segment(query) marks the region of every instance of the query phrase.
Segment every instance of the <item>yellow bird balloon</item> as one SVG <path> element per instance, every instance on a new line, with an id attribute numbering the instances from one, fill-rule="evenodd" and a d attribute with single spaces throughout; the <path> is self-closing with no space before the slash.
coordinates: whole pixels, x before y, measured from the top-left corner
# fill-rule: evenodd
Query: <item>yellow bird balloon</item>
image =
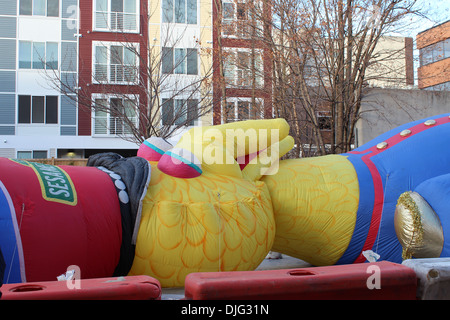
<path id="1" fill-rule="evenodd" d="M 134 261 L 130 275 L 148 274 L 157 278 L 164 287 L 183 286 L 186 275 L 193 272 L 247 270 L 253 270 L 260 264 L 272 247 L 276 230 L 270 194 L 265 183 L 260 178 L 265 174 L 269 174 L 278 163 L 279 158 L 293 147 L 293 139 L 288 135 L 289 127 L 285 120 L 278 119 L 241 122 L 209 127 L 196 127 L 185 133 L 174 148 L 162 139 L 152 138 L 148 140 L 141 146 L 138 155 L 147 158 L 151 164 L 151 178 L 147 193 L 143 201 L 142 214 L 137 240 Z"/>

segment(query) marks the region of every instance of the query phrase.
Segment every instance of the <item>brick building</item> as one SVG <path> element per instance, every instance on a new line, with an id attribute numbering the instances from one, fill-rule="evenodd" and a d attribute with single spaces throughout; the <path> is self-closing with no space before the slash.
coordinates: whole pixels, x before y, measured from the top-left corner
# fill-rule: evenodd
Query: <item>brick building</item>
<path id="1" fill-rule="evenodd" d="M 418 83 L 419 89 L 432 90 L 450 90 L 450 20 L 439 25 L 423 31 L 417 35 L 417 47 L 419 50 L 420 62 L 420 66 L 418 69 Z"/>

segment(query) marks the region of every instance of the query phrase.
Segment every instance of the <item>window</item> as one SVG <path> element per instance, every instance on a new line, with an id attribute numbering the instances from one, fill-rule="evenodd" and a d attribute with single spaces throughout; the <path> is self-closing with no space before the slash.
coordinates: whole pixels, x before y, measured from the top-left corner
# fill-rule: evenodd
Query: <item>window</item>
<path id="1" fill-rule="evenodd" d="M 162 49 L 162 64 L 161 66 L 163 74 L 177 74 L 198 75 L 198 60 L 197 49 L 170 48 L 164 47 Z"/>
<path id="2" fill-rule="evenodd" d="M 47 151 L 36 150 L 34 151 L 18 151 L 17 154 L 17 159 L 46 159 L 47 157 Z"/>
<path id="3" fill-rule="evenodd" d="M 19 41 L 19 69 L 47 69 L 51 70 L 58 69 L 58 55 L 59 50 L 58 48 L 59 44 L 55 42 L 39 42 L 23 41 Z"/>
<path id="4" fill-rule="evenodd" d="M 41 96 L 19 95 L 18 98 L 18 124 L 58 124 L 58 96 Z"/>
<path id="5" fill-rule="evenodd" d="M 241 88 L 248 88 L 253 86 L 253 81 L 255 81 L 255 86 L 258 88 L 262 88 L 264 83 L 263 76 L 263 67 L 261 50 L 255 50 L 254 54 L 252 54 L 251 50 L 241 50 L 237 51 L 228 51 L 225 56 L 224 70 L 224 74 L 227 85 L 233 87 L 233 86 Z"/>
<path id="6" fill-rule="evenodd" d="M 136 98 L 116 97 L 104 97 L 102 98 L 95 99 L 93 124 L 94 128 L 93 132 L 97 135 L 126 135 L 132 133 L 132 127 L 138 127 L 137 110 L 138 110 Z"/>
<path id="7" fill-rule="evenodd" d="M 94 81 L 99 82 L 122 84 L 136 83 L 138 80 L 138 58 L 137 54 L 138 46 L 133 44 L 125 46 L 122 44 L 117 44 L 111 43 L 107 44 L 101 43 L 103 44 L 94 44 Z"/>
<path id="8" fill-rule="evenodd" d="M 421 67 L 432 63 L 437 62 L 450 57 L 450 38 L 426 47 L 420 50 L 420 61 Z"/>
<path id="9" fill-rule="evenodd" d="M 20 0 L 19 15 L 31 15 L 40 16 L 55 17 L 59 17 L 59 0 Z"/>
<path id="10" fill-rule="evenodd" d="M 424 90 L 433 91 L 450 91 L 450 81 L 448 82 L 446 82 L 432 86 L 424 88 Z"/>
<path id="11" fill-rule="evenodd" d="M 264 115 L 263 99 L 257 98 L 254 104 L 252 104 L 252 98 L 229 98 L 222 111 L 223 115 L 223 122 L 225 123 L 244 120 L 255 119 L 263 119 Z"/>
<path id="12" fill-rule="evenodd" d="M 317 113 L 317 117 L 319 128 L 320 130 L 324 130 L 329 131 L 332 129 L 332 123 L 331 112 L 329 111 L 318 111 Z"/>
<path id="13" fill-rule="evenodd" d="M 162 99 L 162 121 L 163 125 L 183 125 L 190 126 L 194 125 L 194 121 L 198 119 L 198 100 L 194 99 Z"/>
<path id="14" fill-rule="evenodd" d="M 162 21 L 166 23 L 178 23 L 197 24 L 197 0 L 163 0 L 162 5 Z"/>
<path id="15" fill-rule="evenodd" d="M 95 0 L 94 12 L 95 30 L 108 31 L 139 32 L 139 10 L 138 6 L 140 2 L 136 0 Z"/>
<path id="16" fill-rule="evenodd" d="M 231 0 L 224 0 L 222 3 L 222 35 L 226 36 L 248 38 L 254 35 L 261 36 L 262 34 L 262 29 L 263 25 L 261 21 L 257 19 L 245 2 L 238 2 Z M 252 8 L 255 4 L 255 2 L 252 2 Z M 258 7 L 258 3 L 256 3 L 256 7 Z"/>

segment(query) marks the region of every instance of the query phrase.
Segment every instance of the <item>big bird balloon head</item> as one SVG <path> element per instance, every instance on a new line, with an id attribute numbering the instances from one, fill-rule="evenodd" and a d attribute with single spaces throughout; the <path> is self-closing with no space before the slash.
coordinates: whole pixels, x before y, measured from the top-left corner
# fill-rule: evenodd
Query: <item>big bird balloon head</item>
<path id="1" fill-rule="evenodd" d="M 139 149 L 138 156 L 145 157 L 151 164 L 151 178 L 147 193 L 143 201 L 142 217 L 137 239 L 135 257 L 130 274 L 147 274 L 158 278 L 163 286 L 182 286 L 187 274 L 194 272 L 215 271 L 252 270 L 260 264 L 272 247 L 275 234 L 275 226 L 270 196 L 266 184 L 259 179 L 264 175 L 276 173 L 279 159 L 293 147 L 293 139 L 289 135 L 289 127 L 285 120 L 273 119 L 225 124 L 217 126 L 193 128 L 185 133 L 174 147 L 161 138 L 150 138 Z"/>

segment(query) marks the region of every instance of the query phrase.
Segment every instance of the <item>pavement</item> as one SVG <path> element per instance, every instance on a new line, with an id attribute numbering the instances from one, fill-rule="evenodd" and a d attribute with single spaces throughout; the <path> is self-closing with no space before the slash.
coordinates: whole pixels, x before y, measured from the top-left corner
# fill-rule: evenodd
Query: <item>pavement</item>
<path id="1" fill-rule="evenodd" d="M 256 270 L 273 270 L 286 269 L 303 268 L 310 267 L 310 264 L 302 260 L 291 257 L 283 254 L 280 259 L 267 258 L 258 266 Z M 184 287 L 179 287 L 175 288 L 163 288 L 161 300 L 179 300 L 184 298 Z"/>

